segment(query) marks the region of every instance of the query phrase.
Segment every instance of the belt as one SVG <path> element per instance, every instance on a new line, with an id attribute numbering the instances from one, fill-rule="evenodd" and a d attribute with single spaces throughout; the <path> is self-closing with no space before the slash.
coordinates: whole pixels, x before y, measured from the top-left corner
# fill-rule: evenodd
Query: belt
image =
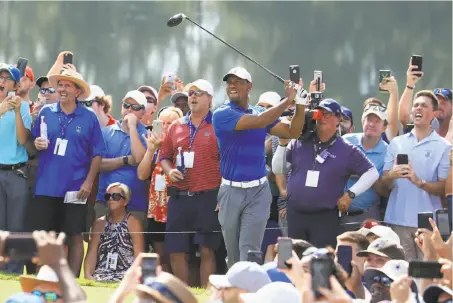
<path id="1" fill-rule="evenodd" d="M 0 170 L 10 170 L 8 171 L 16 170 L 25 166 L 27 164 L 25 163 L 17 163 L 19 164 L 8 165 L 0 164 Z"/>
<path id="2" fill-rule="evenodd" d="M 223 178 L 221 184 L 224 185 L 228 185 L 233 187 L 244 188 L 251 188 L 256 187 L 267 182 L 267 177 L 265 176 L 260 179 L 256 180 L 243 182 L 239 182 L 227 180 Z"/>
<path id="3" fill-rule="evenodd" d="M 218 187 L 215 188 L 206 190 L 197 192 L 183 191 L 178 191 L 176 196 L 193 196 L 198 195 L 209 192 L 216 191 L 220 188 Z"/>
<path id="4" fill-rule="evenodd" d="M 360 215 L 370 210 L 372 208 L 366 208 L 368 209 L 355 210 L 346 212 L 345 215 L 348 216 L 355 216 Z"/>

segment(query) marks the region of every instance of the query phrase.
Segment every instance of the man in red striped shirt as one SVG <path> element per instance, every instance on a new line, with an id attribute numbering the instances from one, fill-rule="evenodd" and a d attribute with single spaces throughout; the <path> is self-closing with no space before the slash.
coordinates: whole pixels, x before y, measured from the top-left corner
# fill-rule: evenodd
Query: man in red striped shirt
<path id="1" fill-rule="evenodd" d="M 166 232 L 172 232 L 165 236 L 165 249 L 170 255 L 171 266 L 175 275 L 187 283 L 189 274 L 187 253 L 189 252 L 191 241 L 200 246 L 201 265 L 200 270 L 200 279 L 203 286 L 207 285 L 209 275 L 215 273 L 215 251 L 221 243 L 220 226 L 216 211 L 218 189 L 221 183 L 220 166 L 220 160 L 217 141 L 212 124 L 212 115 L 211 111 L 213 91 L 212 85 L 207 80 L 199 79 L 189 85 L 189 105 L 190 111 L 186 116 L 175 121 L 170 127 L 162 143 L 160 158 L 163 170 L 172 181 L 167 188 L 167 195 L 169 196 Z M 184 233 L 188 231 L 195 231 L 196 233 Z"/>

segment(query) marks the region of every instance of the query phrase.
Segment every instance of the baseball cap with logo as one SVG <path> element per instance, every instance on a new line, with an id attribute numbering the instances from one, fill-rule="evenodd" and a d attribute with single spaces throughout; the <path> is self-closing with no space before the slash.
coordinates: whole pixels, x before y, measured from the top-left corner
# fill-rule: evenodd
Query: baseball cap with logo
<path id="1" fill-rule="evenodd" d="M 228 77 L 231 75 L 233 75 L 245 80 L 246 80 L 251 83 L 252 83 L 252 78 L 250 74 L 245 68 L 239 67 L 234 67 L 223 77 L 223 81 L 227 81 Z"/>
<path id="2" fill-rule="evenodd" d="M 266 303 L 280 302 L 291 303 L 298 303 L 302 302 L 302 296 L 300 292 L 292 285 L 288 283 L 282 282 L 273 282 L 266 285 L 260 289 L 255 293 L 246 293 L 240 294 L 240 297 L 244 303 L 257 303 L 255 302 Z"/>
<path id="3" fill-rule="evenodd" d="M 213 87 L 207 80 L 201 79 L 199 79 L 193 82 L 186 86 L 190 89 L 191 87 L 195 87 L 199 89 L 200 90 L 205 92 L 211 96 L 213 96 L 214 92 Z"/>
<path id="4" fill-rule="evenodd" d="M 389 227 L 381 225 L 377 225 L 370 228 L 371 229 L 364 228 L 360 229 L 366 232 L 365 236 L 369 234 L 370 233 L 372 233 L 381 238 L 387 239 L 392 241 L 398 244 L 401 244 L 399 236 Z"/>
<path id="5" fill-rule="evenodd" d="M 209 275 L 209 281 L 214 287 L 218 289 L 234 287 L 243 289 L 249 292 L 256 292 L 265 285 L 271 283 L 271 281 L 265 270 L 259 265 L 257 263 L 245 261 L 241 261 L 234 264 L 228 271 L 225 275 Z"/>
<path id="6" fill-rule="evenodd" d="M 18 82 L 20 81 L 20 72 L 18 68 L 12 65 L 9 65 L 4 63 L 0 63 L 0 72 L 5 71 L 7 71 L 10 75 L 13 81 Z"/>
<path id="7" fill-rule="evenodd" d="M 368 115 L 373 114 L 377 116 L 382 120 L 387 120 L 387 109 L 384 107 L 374 103 L 370 103 L 365 106 L 362 118 L 363 119 L 368 116 Z"/>
<path id="8" fill-rule="evenodd" d="M 124 101 L 129 98 L 134 99 L 137 103 L 146 107 L 147 103 L 147 101 L 145 95 L 141 92 L 137 90 L 132 90 L 134 91 L 129 91 L 123 99 L 123 101 Z"/>
<path id="9" fill-rule="evenodd" d="M 342 114 L 348 118 L 353 124 L 353 116 L 352 111 L 348 108 L 344 106 L 341 106 Z"/>
<path id="10" fill-rule="evenodd" d="M 314 109 L 324 109 L 328 111 L 337 115 L 343 114 L 342 113 L 341 107 L 340 105 L 336 100 L 332 99 L 325 99 L 320 102 L 320 104 Z"/>
<path id="11" fill-rule="evenodd" d="M 366 285 L 370 290 L 372 285 L 376 282 L 374 279 L 375 277 L 383 274 L 393 281 L 399 280 L 403 277 L 407 276 L 408 274 L 409 262 L 402 260 L 390 260 L 381 268 L 369 268 L 365 270 L 364 274 L 364 278 Z"/>
<path id="12" fill-rule="evenodd" d="M 260 95 L 257 105 L 266 105 L 275 106 L 280 102 L 281 98 L 279 94 L 275 92 L 271 91 L 269 91 Z"/>
<path id="13" fill-rule="evenodd" d="M 391 240 L 383 238 L 379 238 L 374 241 L 368 246 L 367 250 L 357 252 L 357 257 L 365 257 L 369 254 L 374 254 L 382 257 L 386 257 L 395 260 L 405 260 L 405 255 L 403 247 L 397 243 Z"/>
<path id="14" fill-rule="evenodd" d="M 452 99 L 452 91 L 450 89 L 446 88 L 437 88 L 433 90 L 433 92 L 435 95 L 444 97 L 444 98 L 449 100 L 451 103 Z"/>

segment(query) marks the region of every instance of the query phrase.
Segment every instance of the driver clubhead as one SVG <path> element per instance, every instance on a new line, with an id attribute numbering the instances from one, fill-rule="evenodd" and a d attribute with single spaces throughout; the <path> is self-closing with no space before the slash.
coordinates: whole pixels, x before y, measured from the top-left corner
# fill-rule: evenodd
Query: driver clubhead
<path id="1" fill-rule="evenodd" d="M 170 18 L 167 22 L 167 26 L 170 27 L 174 27 L 180 24 L 183 20 L 187 18 L 183 13 L 178 13 Z"/>

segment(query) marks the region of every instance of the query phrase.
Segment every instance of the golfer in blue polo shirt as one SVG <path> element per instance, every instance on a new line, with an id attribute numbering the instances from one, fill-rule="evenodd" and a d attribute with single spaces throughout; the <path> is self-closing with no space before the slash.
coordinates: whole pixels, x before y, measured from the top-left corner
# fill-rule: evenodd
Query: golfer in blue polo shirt
<path id="1" fill-rule="evenodd" d="M 102 155 L 105 149 L 104 141 L 102 137 L 100 125 L 94 111 L 82 105 L 78 100 L 79 98 L 83 100 L 90 95 L 90 87 L 83 79 L 81 75 L 72 70 L 62 70 L 61 74 L 52 75 L 48 78 L 52 86 L 57 88 L 59 96 L 59 102 L 44 106 L 41 110 L 33 127 L 32 134 L 35 139 L 34 144 L 40 155 L 38 167 L 34 201 L 32 201 L 28 221 L 30 230 L 62 231 L 71 236 L 71 243 L 69 252 L 71 269 L 77 276 L 83 259 L 83 238 L 81 234 L 85 231 L 86 207 L 86 201 L 91 191 L 94 180 L 99 171 Z M 45 123 L 46 127 L 41 126 Z"/>
<path id="2" fill-rule="evenodd" d="M 308 93 L 300 86 L 291 82 L 285 82 L 286 97 L 277 105 L 265 111 L 263 108 L 249 105 L 249 99 L 248 95 L 252 87 L 252 77 L 243 67 L 235 67 L 226 74 L 223 79 L 227 83 L 226 90 L 229 100 L 213 113 L 213 123 L 219 146 L 222 184 L 218 194 L 219 212 L 219 218 L 227 250 L 229 267 L 239 261 L 246 261 L 248 250 L 260 250 L 267 221 L 269 217 L 272 196 L 266 176 L 268 172 L 265 166 L 265 138 L 267 133 L 284 138 L 296 138 L 300 136 L 304 122 L 304 112 L 308 97 Z M 279 122 L 280 116 L 291 104 L 296 103 L 296 113 L 290 125 Z"/>

